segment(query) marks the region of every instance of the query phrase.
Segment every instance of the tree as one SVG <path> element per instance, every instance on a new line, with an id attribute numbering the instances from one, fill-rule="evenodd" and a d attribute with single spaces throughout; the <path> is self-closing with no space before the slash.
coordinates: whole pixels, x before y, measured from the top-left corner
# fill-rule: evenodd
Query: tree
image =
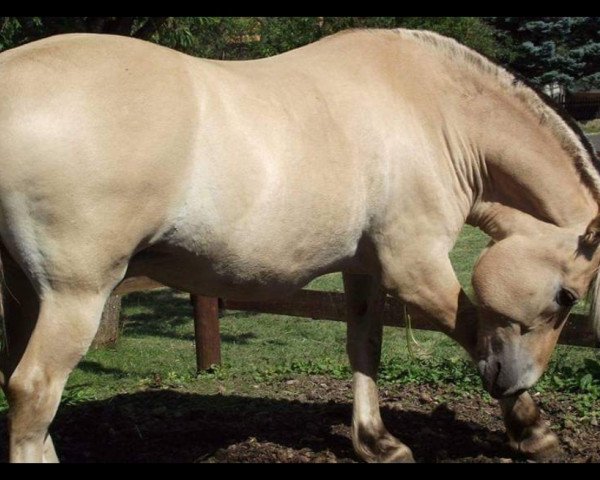
<path id="1" fill-rule="evenodd" d="M 502 46 L 496 41 L 493 28 L 477 17 L 0 17 L 0 50 L 12 47 L 54 34 L 77 32 L 107 33 L 132 36 L 150 40 L 198 56 L 221 59 L 249 59 L 274 55 L 315 41 L 322 37 L 347 28 L 396 28 L 401 27 L 432 30 L 452 37 L 492 57 L 498 57 Z"/>
<path id="2" fill-rule="evenodd" d="M 104 307 L 98 330 L 93 342 L 92 347 L 103 347 L 113 345 L 118 341 L 121 328 L 121 296 L 112 294 L 108 299 Z"/>
<path id="3" fill-rule="evenodd" d="M 271 56 L 313 42 L 325 36 L 350 28 L 401 28 L 428 29 L 454 38 L 477 50 L 494 58 L 501 56 L 503 47 L 496 39 L 494 29 L 479 18 L 475 17 L 176 17 L 166 21 L 160 33 L 160 43 L 198 56 L 223 59 L 247 59 Z"/>
<path id="4" fill-rule="evenodd" d="M 0 50 L 16 46 L 42 38 L 62 33 L 73 33 L 78 32 L 101 33 L 124 35 L 145 39 L 150 39 L 160 28 L 168 17 L 0 17 Z"/>
<path id="5" fill-rule="evenodd" d="M 506 59 L 506 63 L 536 84 L 541 85 L 556 83 L 568 88 L 591 88 L 600 86 L 600 17 L 488 17 L 487 21 L 496 28 L 498 41 L 505 45 L 507 51 L 513 50 L 514 54 Z"/>
<path id="6" fill-rule="evenodd" d="M 573 44 L 579 46 L 574 48 L 573 55 L 577 57 L 581 65 L 580 74 L 576 79 L 576 86 L 582 89 L 587 90 L 594 88 L 600 88 L 600 17 L 581 17 L 581 18 L 570 39 Z"/>

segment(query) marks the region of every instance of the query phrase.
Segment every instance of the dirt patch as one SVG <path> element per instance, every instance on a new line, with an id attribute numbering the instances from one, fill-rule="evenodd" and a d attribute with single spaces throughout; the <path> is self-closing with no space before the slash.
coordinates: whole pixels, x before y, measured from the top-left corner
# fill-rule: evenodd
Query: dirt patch
<path id="1" fill-rule="evenodd" d="M 51 430 L 61 459 L 66 462 L 316 462 L 356 462 L 349 435 L 351 412 L 351 390 L 349 382 L 314 376 L 257 387 L 256 396 L 241 396 L 225 392 L 217 395 L 199 395 L 176 390 L 153 390 L 117 396 L 109 400 L 62 407 Z M 418 462 L 525 462 L 507 449 L 499 406 L 478 396 L 458 396 L 451 388 L 410 385 L 382 389 L 382 415 L 389 430 L 411 447 Z M 568 399 L 547 395 L 540 402 L 546 418 L 551 419 L 565 452 L 562 460 L 570 462 L 600 462 L 600 429 L 596 426 L 571 421 L 572 411 Z M 6 459 L 6 433 L 3 426 L 2 457 Z"/>

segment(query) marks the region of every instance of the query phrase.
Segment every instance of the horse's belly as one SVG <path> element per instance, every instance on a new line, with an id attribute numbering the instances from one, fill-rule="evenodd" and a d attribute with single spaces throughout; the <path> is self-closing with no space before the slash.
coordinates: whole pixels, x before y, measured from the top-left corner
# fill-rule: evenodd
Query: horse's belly
<path id="1" fill-rule="evenodd" d="M 329 272 L 344 270 L 361 271 L 366 268 L 358 249 L 359 239 L 352 236 L 344 238 L 315 234 L 297 238 L 293 241 L 283 233 L 267 241 L 252 241 L 252 232 L 248 232 L 246 242 L 235 241 L 235 235 L 231 234 L 230 241 L 209 239 L 210 234 L 206 234 L 202 241 L 177 242 L 163 243 L 142 251 L 131 260 L 128 276 L 146 276 L 166 285 L 186 291 L 212 296 L 220 296 L 235 299 L 271 297 L 285 294 L 302 287 L 316 277 Z"/>

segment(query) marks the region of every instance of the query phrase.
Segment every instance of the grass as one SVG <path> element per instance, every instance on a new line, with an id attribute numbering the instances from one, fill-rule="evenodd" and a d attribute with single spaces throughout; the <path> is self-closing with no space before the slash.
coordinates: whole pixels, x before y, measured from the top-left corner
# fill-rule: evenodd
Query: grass
<path id="1" fill-rule="evenodd" d="M 66 387 L 63 402 L 72 404 L 155 388 L 175 388 L 186 392 L 210 395 L 225 392 L 268 396 L 270 389 L 277 388 L 274 381 L 310 374 L 320 374 L 349 379 L 350 373 L 345 352 L 345 327 L 342 323 L 242 312 L 229 312 L 221 321 L 223 364 L 212 372 L 196 376 L 194 355 L 192 313 L 188 295 L 166 289 L 157 291 L 131 294 L 123 299 L 124 326 L 121 338 L 115 347 L 91 351 L 72 374 Z M 383 357 L 380 378 L 382 384 L 407 383 L 413 382 L 450 384 L 458 392 L 476 392 L 485 396 L 478 379 L 464 352 L 445 336 L 434 332 L 414 331 L 415 336 L 420 344 L 412 357 L 408 350 L 403 329 L 385 327 Z M 580 419 L 596 419 L 600 410 L 600 365 L 598 353 L 591 349 L 558 346 L 549 370 L 536 389 L 573 396 L 574 407 Z M 460 282 L 468 289 L 472 267 L 479 253 L 489 239 L 472 227 L 465 227 L 451 257 Z M 342 291 L 341 275 L 334 274 L 319 278 L 310 284 L 310 288 Z"/>
<path id="2" fill-rule="evenodd" d="M 584 132 L 589 133 L 600 133 L 600 119 L 594 119 L 582 124 L 581 125 Z"/>

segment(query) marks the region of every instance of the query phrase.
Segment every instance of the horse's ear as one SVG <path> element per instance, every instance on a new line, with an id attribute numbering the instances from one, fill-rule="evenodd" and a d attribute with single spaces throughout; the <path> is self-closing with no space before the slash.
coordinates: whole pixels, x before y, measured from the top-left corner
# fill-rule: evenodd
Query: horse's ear
<path id="1" fill-rule="evenodd" d="M 600 242 L 600 215 L 599 215 L 593 219 L 588 226 L 583 236 L 583 243 L 591 247 L 596 247 Z"/>

